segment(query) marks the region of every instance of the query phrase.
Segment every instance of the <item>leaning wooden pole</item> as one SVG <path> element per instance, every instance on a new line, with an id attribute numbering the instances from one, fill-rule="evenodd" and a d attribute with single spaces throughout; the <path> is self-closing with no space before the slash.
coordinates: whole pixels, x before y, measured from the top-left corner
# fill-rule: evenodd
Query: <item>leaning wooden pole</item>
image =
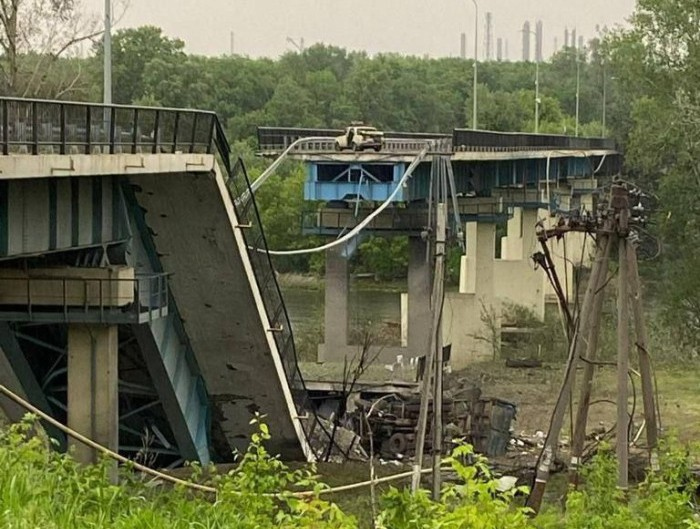
<path id="1" fill-rule="evenodd" d="M 636 340 L 635 345 L 638 352 L 642 386 L 643 403 L 646 428 L 646 435 L 652 472 L 658 471 L 658 419 L 656 413 L 652 369 L 646 330 L 638 268 L 636 249 L 634 245 L 628 242 L 627 249 L 628 272 L 630 295 L 633 311 Z"/>
<path id="2" fill-rule="evenodd" d="M 629 264 L 628 251 L 629 219 L 630 214 L 628 192 L 623 186 L 613 186 L 611 194 L 611 205 L 614 211 L 617 223 L 616 230 L 618 241 L 619 275 L 618 280 L 617 363 L 617 415 L 616 454 L 618 462 L 618 487 L 623 490 L 628 490 L 629 441 L 629 430 L 630 420 L 628 408 L 629 347 L 630 335 L 629 322 Z"/>
<path id="3" fill-rule="evenodd" d="M 433 311 L 439 315 L 433 320 L 436 325 L 432 332 L 435 351 L 433 414 L 433 484 L 432 494 L 435 501 L 440 500 L 441 484 L 441 463 L 442 459 L 443 427 L 442 407 L 443 399 L 443 358 L 442 319 L 444 284 L 445 247 L 446 231 L 447 209 L 445 202 L 437 205 L 437 216 L 435 280 L 437 286 L 434 290 L 435 296 L 432 301 L 433 305 Z"/>
<path id="4" fill-rule="evenodd" d="M 443 288 L 442 281 L 438 280 L 437 267 L 434 274 L 431 298 L 433 304 L 432 311 L 433 317 L 431 329 L 431 337 L 430 346 L 426 356 L 425 367 L 421 388 L 421 398 L 416 436 L 415 456 L 414 460 L 412 480 L 412 492 L 415 493 L 419 490 L 425 445 L 425 439 L 426 435 L 429 406 L 431 395 L 431 389 L 433 389 L 437 335 L 436 331 L 441 321 L 441 310 L 439 310 L 435 302 L 441 288 Z M 444 206 L 443 202 L 437 207 Z"/>
<path id="5" fill-rule="evenodd" d="M 596 251 L 596 257 L 592 269 L 591 277 L 585 293 L 578 324 L 570 341 L 568 358 L 564 378 L 550 423 L 549 431 L 537 465 L 534 485 L 530 494 L 527 504 L 535 513 L 539 511 L 550 473 L 550 468 L 558 449 L 558 441 L 572 388 L 579 359 L 584 350 L 585 340 L 579 339 L 579 336 L 586 336 L 589 330 L 593 301 L 601 273 L 603 273 L 604 248 L 599 244 Z"/>
<path id="6" fill-rule="evenodd" d="M 619 238 L 619 245 L 618 317 L 617 327 L 617 347 L 618 351 L 617 368 L 617 419 L 616 452 L 618 464 L 618 487 L 624 491 L 628 488 L 629 433 L 628 429 L 630 421 L 628 410 L 629 345 L 629 288 L 627 247 L 628 243 L 626 238 Z"/>
<path id="7" fill-rule="evenodd" d="M 600 332 L 601 316 L 605 295 L 605 286 L 607 281 L 610 251 L 612 246 L 609 234 L 605 233 L 599 235 L 598 244 L 604 246 L 605 252 L 603 257 L 602 268 L 596 288 L 592 310 L 590 330 L 587 337 L 585 364 L 577 410 L 575 417 L 574 432 L 572 440 L 569 479 L 570 483 L 577 486 L 581 461 L 586 435 L 586 429 L 592 391 L 592 384 L 595 371 L 595 361 L 597 356 L 598 342 Z"/>

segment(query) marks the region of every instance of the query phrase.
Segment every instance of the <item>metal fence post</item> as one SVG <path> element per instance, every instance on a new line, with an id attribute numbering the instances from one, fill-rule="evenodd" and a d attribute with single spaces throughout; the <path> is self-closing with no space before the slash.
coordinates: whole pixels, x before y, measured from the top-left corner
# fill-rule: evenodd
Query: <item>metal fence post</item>
<path id="1" fill-rule="evenodd" d="M 8 107 L 8 103 L 5 99 L 2 102 L 2 122 L 3 132 L 2 145 L 3 155 L 9 155 L 9 124 Z"/>
<path id="2" fill-rule="evenodd" d="M 36 101 L 31 102 L 32 124 L 32 154 L 37 156 L 38 152 L 38 145 L 39 141 L 38 130 L 38 105 Z"/>
<path id="3" fill-rule="evenodd" d="M 131 150 L 132 154 L 136 154 L 137 150 L 138 140 L 138 130 L 139 112 L 138 108 L 134 108 L 132 125 L 133 129 L 132 134 L 132 148 Z"/>
<path id="4" fill-rule="evenodd" d="M 59 151 L 62 155 L 66 154 L 66 109 L 64 104 L 60 104 L 59 132 L 60 136 L 60 146 Z"/>

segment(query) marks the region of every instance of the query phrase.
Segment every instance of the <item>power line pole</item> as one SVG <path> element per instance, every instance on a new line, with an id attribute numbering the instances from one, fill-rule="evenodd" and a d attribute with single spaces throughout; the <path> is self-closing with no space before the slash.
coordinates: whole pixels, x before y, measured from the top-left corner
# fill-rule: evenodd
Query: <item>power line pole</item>
<path id="1" fill-rule="evenodd" d="M 440 477 L 442 434 L 442 377 L 443 349 L 441 328 L 444 291 L 444 273 L 447 211 L 447 177 L 449 160 L 442 157 L 433 160 L 431 175 L 431 184 L 436 202 L 435 217 L 430 219 L 431 225 L 435 226 L 435 244 L 434 249 L 435 263 L 431 298 L 432 320 L 430 346 L 426 356 L 425 366 L 421 388 L 421 397 L 418 423 L 416 433 L 416 442 L 412 481 L 412 493 L 419 491 L 423 460 L 430 402 L 432 392 L 433 416 L 432 428 L 433 440 L 433 497 L 437 499 L 440 493 Z"/>
<path id="2" fill-rule="evenodd" d="M 435 350 L 435 373 L 433 407 L 433 497 L 436 501 L 440 499 L 441 485 L 441 470 L 443 435 L 442 405 L 443 401 L 443 351 L 442 318 L 444 291 L 444 272 L 447 213 L 447 186 L 446 182 L 447 164 L 452 162 L 448 159 L 440 161 L 440 177 L 439 186 L 442 191 L 442 195 L 436 209 L 437 220 L 436 218 L 435 268 L 432 307 L 434 316 L 431 343 Z"/>

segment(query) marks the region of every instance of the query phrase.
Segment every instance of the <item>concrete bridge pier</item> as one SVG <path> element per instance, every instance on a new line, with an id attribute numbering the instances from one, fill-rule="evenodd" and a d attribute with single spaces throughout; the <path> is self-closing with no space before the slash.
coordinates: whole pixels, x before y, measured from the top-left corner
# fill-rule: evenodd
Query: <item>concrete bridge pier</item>
<path id="1" fill-rule="evenodd" d="M 429 347 L 431 327 L 431 310 L 430 301 L 432 285 L 432 265 L 428 255 L 426 242 L 417 237 L 409 237 L 408 295 L 402 295 L 401 322 L 405 343 L 400 347 L 383 347 L 380 358 L 381 362 L 394 362 L 397 356 L 402 355 L 405 359 L 425 355 Z M 345 358 L 351 358 L 359 352 L 358 344 L 350 344 L 348 299 L 349 301 L 349 277 L 348 260 L 345 256 L 344 246 L 326 250 L 325 302 L 324 313 L 324 343 L 319 345 L 318 361 L 341 361 Z"/>
<path id="2" fill-rule="evenodd" d="M 118 451 L 118 326 L 99 324 L 69 324 L 68 329 L 68 427 L 104 446 L 114 451 Z M 69 445 L 74 451 L 74 456 L 78 462 L 88 464 L 97 462 L 98 454 L 95 450 L 75 440 L 70 440 Z M 111 470 L 113 480 L 116 480 L 116 461 Z"/>
<path id="3" fill-rule="evenodd" d="M 430 346 L 431 320 L 432 322 L 431 307 L 432 275 L 431 261 L 427 254 L 427 243 L 420 238 L 409 237 L 408 286 L 408 294 L 405 299 L 407 306 L 405 310 L 407 317 L 407 327 L 406 331 L 407 339 L 408 357 L 416 357 L 426 355 Z"/>
<path id="4" fill-rule="evenodd" d="M 544 320 L 545 314 L 545 294 L 547 282 L 545 274 L 540 270 L 535 270 L 531 256 L 540 249 L 536 234 L 536 226 L 538 219 L 538 211 L 534 209 L 526 209 L 518 207 L 514 209 L 512 218 L 508 222 L 507 235 L 501 238 L 501 258 L 495 261 L 495 296 L 504 303 L 525 307 L 533 312 L 538 319 Z"/>
<path id="5" fill-rule="evenodd" d="M 443 327 L 444 343 L 452 343 L 453 349 L 451 364 L 456 369 L 464 368 L 473 360 L 492 358 L 500 340 L 500 320 L 501 304 L 496 295 L 495 284 L 495 235 L 496 225 L 492 222 L 467 222 L 466 227 L 466 255 L 462 257 L 459 293 L 447 293 L 443 312 Z"/>
<path id="6" fill-rule="evenodd" d="M 349 289 L 349 260 L 343 256 L 344 245 L 326 250 L 325 277 L 324 318 L 324 343 L 319 346 L 319 361 L 334 360 L 338 354 L 345 356 L 349 343 L 349 324 L 348 311 Z"/>

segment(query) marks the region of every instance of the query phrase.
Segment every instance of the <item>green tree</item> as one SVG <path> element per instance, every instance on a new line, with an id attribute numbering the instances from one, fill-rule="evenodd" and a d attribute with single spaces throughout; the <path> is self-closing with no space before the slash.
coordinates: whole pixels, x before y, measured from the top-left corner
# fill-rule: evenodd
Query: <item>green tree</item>
<path id="1" fill-rule="evenodd" d="M 157 59 L 167 61 L 171 59 L 185 60 L 184 43 L 181 39 L 172 39 L 165 36 L 160 28 L 152 26 L 141 26 L 143 27 L 124 29 L 116 32 L 112 40 L 112 65 L 113 99 L 115 103 L 129 104 L 138 100 L 144 96 L 144 75 L 151 62 Z M 98 64 L 102 64 L 103 49 L 101 40 L 96 47 L 95 58 Z"/>
<path id="2" fill-rule="evenodd" d="M 700 345 L 700 305 L 700 282 L 695 280 L 697 267 L 700 262 L 700 207 L 695 199 L 700 191 L 700 102 L 696 85 L 700 77 L 700 40 L 695 23 L 700 17 L 700 3 L 659 0 L 640 0 L 629 30 L 621 30 L 609 36 L 601 48 L 609 60 L 622 93 L 627 94 L 628 119 L 619 121 L 617 134 L 626 142 L 628 171 L 649 191 L 658 193 L 660 200 L 653 233 L 662 240 L 664 252 L 659 268 L 669 320 L 686 340 L 694 345 Z"/>

